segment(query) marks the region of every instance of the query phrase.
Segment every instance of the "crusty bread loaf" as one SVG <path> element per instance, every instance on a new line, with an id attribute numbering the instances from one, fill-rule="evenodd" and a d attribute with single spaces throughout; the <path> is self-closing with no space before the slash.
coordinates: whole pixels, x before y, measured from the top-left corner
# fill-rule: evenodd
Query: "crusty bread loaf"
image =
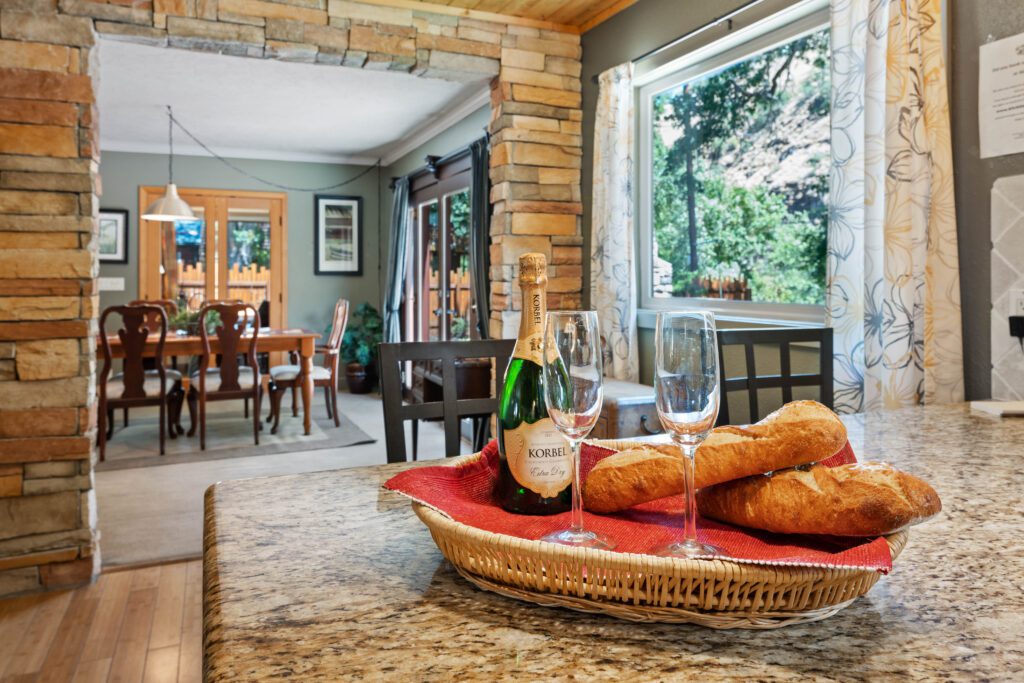
<path id="1" fill-rule="evenodd" d="M 823 460 L 835 454 L 845 445 L 847 437 L 844 425 L 830 409 L 815 401 L 798 401 L 787 404 L 755 425 L 744 427 L 717 427 L 698 449 L 695 458 L 695 486 L 700 488 L 753 475 Z M 610 513 L 683 491 L 681 454 L 677 446 L 652 444 L 641 449 L 630 449 L 605 458 L 594 467 L 583 487 L 584 507 L 593 512 Z"/>
<path id="2" fill-rule="evenodd" d="M 684 484 L 683 462 L 680 455 L 672 456 L 653 449 L 642 448 L 625 450 L 610 456 L 597 463 L 588 475 L 583 487 L 583 497 L 584 509 L 596 513 L 605 514 L 622 510 L 641 503 L 682 492 Z"/>
<path id="3" fill-rule="evenodd" d="M 818 534 L 841 536 L 876 536 L 886 534 L 927 519 L 941 511 L 941 503 L 936 492 L 924 481 L 884 463 L 867 462 L 831 467 L 816 464 L 806 469 L 794 469 L 732 481 L 698 491 L 699 511 L 704 516 L 731 524 L 781 533 Z"/>
<path id="4" fill-rule="evenodd" d="M 745 477 L 824 460 L 838 452 L 848 442 L 845 426 L 832 410 L 815 401 L 794 401 L 786 404 L 756 424 L 743 427 L 725 426 L 714 429 L 698 449 L 696 455 L 696 487 L 701 488 Z"/>

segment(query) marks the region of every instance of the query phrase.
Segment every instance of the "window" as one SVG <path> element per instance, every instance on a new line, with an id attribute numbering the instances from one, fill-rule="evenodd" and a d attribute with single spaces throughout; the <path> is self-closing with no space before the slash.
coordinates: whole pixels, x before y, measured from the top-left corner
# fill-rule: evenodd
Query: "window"
<path id="1" fill-rule="evenodd" d="M 824 301 L 830 137 L 829 31 L 817 15 L 809 27 L 807 20 L 769 29 L 687 65 L 640 87 L 641 253 L 642 304 L 648 308 L 695 304 L 735 316 L 820 321 Z"/>

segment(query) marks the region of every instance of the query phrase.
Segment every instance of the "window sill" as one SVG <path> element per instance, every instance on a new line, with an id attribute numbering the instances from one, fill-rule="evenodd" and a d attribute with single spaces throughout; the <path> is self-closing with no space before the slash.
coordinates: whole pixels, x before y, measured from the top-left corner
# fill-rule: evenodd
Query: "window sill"
<path id="1" fill-rule="evenodd" d="M 730 327 L 747 324 L 762 327 L 780 327 L 819 328 L 824 326 L 824 306 L 807 306 L 805 311 L 795 314 L 781 311 L 769 304 L 764 305 L 752 304 L 744 306 L 747 310 L 738 311 L 733 308 L 728 309 L 712 304 L 694 302 L 668 303 L 657 308 L 639 308 L 637 316 L 638 329 L 655 329 L 657 312 L 669 310 L 704 310 L 713 312 L 717 320 L 730 323 Z"/>

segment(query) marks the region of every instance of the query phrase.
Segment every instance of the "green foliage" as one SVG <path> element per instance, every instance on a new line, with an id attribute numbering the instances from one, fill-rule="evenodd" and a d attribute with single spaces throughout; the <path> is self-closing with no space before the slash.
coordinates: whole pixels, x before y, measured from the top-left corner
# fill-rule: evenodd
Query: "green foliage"
<path id="1" fill-rule="evenodd" d="M 199 334 L 199 319 L 200 311 L 191 311 L 184 307 L 168 317 L 168 330 L 179 330 L 191 334 Z M 207 329 L 208 333 L 213 333 L 217 326 L 221 324 L 221 319 L 217 310 L 211 310 L 208 314 L 206 318 Z"/>
<path id="2" fill-rule="evenodd" d="M 269 223 L 232 221 L 229 224 L 231 232 L 229 263 L 244 266 L 251 264 L 257 264 L 260 268 L 268 269 L 270 265 Z"/>
<path id="3" fill-rule="evenodd" d="M 829 115 L 828 32 L 821 30 L 655 96 L 654 100 L 653 217 L 658 255 L 672 265 L 672 290 L 676 296 L 699 296 L 704 293 L 696 278 L 742 278 L 749 282 L 754 300 L 787 303 L 822 303 L 824 295 L 828 181 L 824 159 L 812 158 L 800 181 L 774 189 L 750 183 L 745 187 L 729 184 L 723 170 L 736 166 L 753 154 L 783 158 L 791 142 L 776 131 L 812 124 Z M 765 155 L 764 145 L 774 147 Z"/>
<path id="4" fill-rule="evenodd" d="M 341 351 L 342 360 L 346 363 L 356 362 L 364 366 L 370 366 L 376 358 L 377 352 L 377 346 L 382 340 L 383 323 L 380 315 L 376 308 L 365 302 L 358 306 L 350 317 L 346 330 L 342 340 Z"/>

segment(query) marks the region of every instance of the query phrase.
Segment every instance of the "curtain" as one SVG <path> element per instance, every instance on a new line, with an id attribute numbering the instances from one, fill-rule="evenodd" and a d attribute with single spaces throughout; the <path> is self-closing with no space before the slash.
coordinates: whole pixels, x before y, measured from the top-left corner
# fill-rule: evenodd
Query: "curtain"
<path id="1" fill-rule="evenodd" d="M 595 127 L 591 240 L 591 304 L 597 311 L 603 341 L 605 374 L 612 378 L 635 382 L 639 379 L 636 318 L 637 312 L 636 274 L 634 260 L 633 163 L 634 98 L 632 81 L 633 64 L 627 63 L 608 70 L 600 75 Z"/>
<path id="2" fill-rule="evenodd" d="M 400 177 L 393 182 L 393 199 L 389 250 L 386 268 L 383 309 L 384 313 L 383 328 L 383 338 L 385 342 L 401 342 L 401 308 L 407 259 L 409 183 L 408 177 Z"/>
<path id="3" fill-rule="evenodd" d="M 847 412 L 964 400 L 958 263 L 946 77 L 942 54 L 939 0 L 832 0 L 832 148 L 827 266 L 828 270 L 827 321 L 834 328 L 836 409 Z"/>
<path id="4" fill-rule="evenodd" d="M 490 288 L 489 265 L 490 223 L 489 140 L 485 137 L 470 144 L 471 164 L 471 203 L 470 250 L 470 269 L 472 280 L 472 293 L 477 315 L 477 328 L 480 339 L 489 339 L 489 304 Z"/>

